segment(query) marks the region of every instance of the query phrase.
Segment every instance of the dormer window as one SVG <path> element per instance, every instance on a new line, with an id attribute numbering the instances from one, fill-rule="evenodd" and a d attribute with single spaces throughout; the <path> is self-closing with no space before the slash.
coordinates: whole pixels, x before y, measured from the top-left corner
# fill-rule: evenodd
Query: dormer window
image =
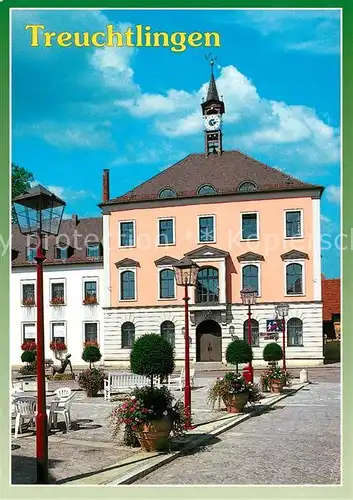
<path id="1" fill-rule="evenodd" d="M 26 248 L 26 260 L 31 263 L 34 263 L 35 261 L 36 252 L 36 248 L 31 246 Z"/>
<path id="2" fill-rule="evenodd" d="M 92 243 L 88 243 L 87 246 L 87 257 L 96 258 L 100 257 L 100 244 L 96 242 Z"/>
<path id="3" fill-rule="evenodd" d="M 216 194 L 216 191 L 214 187 L 210 185 L 204 185 L 200 187 L 199 188 L 197 194 L 201 196 L 208 195 L 212 195 Z"/>
<path id="4" fill-rule="evenodd" d="M 165 188 L 160 191 L 159 196 L 160 199 L 167 198 L 173 198 L 177 197 L 177 195 L 175 191 L 171 188 Z"/>
<path id="5" fill-rule="evenodd" d="M 68 247 L 62 246 L 59 246 L 55 247 L 55 259 L 61 260 L 62 259 L 67 259 L 69 256 L 69 251 Z"/>
<path id="6" fill-rule="evenodd" d="M 256 191 L 256 185 L 252 182 L 250 182 L 246 181 L 248 182 L 244 182 L 238 187 L 238 191 L 241 192 L 251 192 Z"/>

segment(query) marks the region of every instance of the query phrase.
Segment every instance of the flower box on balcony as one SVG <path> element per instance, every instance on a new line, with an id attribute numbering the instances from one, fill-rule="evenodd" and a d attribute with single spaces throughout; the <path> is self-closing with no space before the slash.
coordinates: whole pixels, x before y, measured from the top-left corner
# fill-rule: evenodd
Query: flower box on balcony
<path id="1" fill-rule="evenodd" d="M 36 342 L 34 341 L 26 341 L 21 345 L 21 349 L 24 351 L 36 351 L 37 347 L 36 346 Z"/>
<path id="2" fill-rule="evenodd" d="M 25 298 L 27 299 L 23 299 L 22 304 L 23 306 L 28 307 L 34 307 L 35 305 L 35 300 L 32 298 Z"/>
<path id="3" fill-rule="evenodd" d="M 65 343 L 53 341 L 50 344 L 50 349 L 53 351 L 61 352 L 63 351 L 67 351 L 67 347 Z"/>
<path id="4" fill-rule="evenodd" d="M 64 305 L 65 302 L 63 297 L 53 297 L 50 302 L 50 304 L 55 306 L 58 305 Z"/>
<path id="5" fill-rule="evenodd" d="M 94 294 L 93 296 L 88 296 L 83 300 L 83 304 L 86 305 L 96 305 L 97 303 L 97 298 Z"/>

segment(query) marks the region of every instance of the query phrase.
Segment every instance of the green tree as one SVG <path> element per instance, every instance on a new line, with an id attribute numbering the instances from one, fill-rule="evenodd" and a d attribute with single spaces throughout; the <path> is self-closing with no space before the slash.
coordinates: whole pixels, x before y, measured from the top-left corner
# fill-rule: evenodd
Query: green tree
<path id="1" fill-rule="evenodd" d="M 245 340 L 235 340 L 230 343 L 227 347 L 226 354 L 226 359 L 227 363 L 232 364 L 236 366 L 236 373 L 238 373 L 238 365 L 243 363 L 247 363 L 253 360 L 253 356 L 252 349 Z"/>
<path id="2" fill-rule="evenodd" d="M 22 194 L 31 187 L 31 182 L 35 181 L 32 173 L 28 171 L 23 167 L 12 163 L 11 168 L 12 166 L 12 199 Z M 12 222 L 17 222 L 13 212 L 12 211 Z"/>

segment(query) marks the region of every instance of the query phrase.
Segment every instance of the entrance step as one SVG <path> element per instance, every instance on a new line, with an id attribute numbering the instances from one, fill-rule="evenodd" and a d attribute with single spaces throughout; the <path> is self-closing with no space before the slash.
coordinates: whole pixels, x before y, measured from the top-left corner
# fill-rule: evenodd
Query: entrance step
<path id="1" fill-rule="evenodd" d="M 219 362 L 197 362 L 193 364 L 194 369 L 195 367 L 195 372 L 219 371 L 225 370 L 227 367 L 226 363 Z"/>

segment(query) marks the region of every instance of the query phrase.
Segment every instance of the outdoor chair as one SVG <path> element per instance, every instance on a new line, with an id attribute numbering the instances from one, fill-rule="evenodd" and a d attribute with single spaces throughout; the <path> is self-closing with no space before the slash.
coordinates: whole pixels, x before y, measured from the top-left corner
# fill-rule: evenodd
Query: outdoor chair
<path id="1" fill-rule="evenodd" d="M 62 388 L 57 389 L 53 392 L 57 395 L 58 398 L 65 398 L 71 395 L 72 391 L 71 389 L 66 387 L 62 387 Z"/>
<path id="2" fill-rule="evenodd" d="M 72 393 L 68 396 L 53 400 L 50 406 L 49 411 L 48 422 L 49 428 L 52 426 L 56 428 L 57 426 L 57 422 L 58 416 L 62 416 L 64 420 L 67 433 L 71 426 L 71 407 L 73 398 L 75 395 L 75 393 Z"/>
<path id="3" fill-rule="evenodd" d="M 19 432 L 22 433 L 22 424 L 27 420 L 34 423 L 36 415 L 36 411 L 37 403 L 36 398 L 27 396 L 23 396 L 14 399 L 12 403 L 12 415 L 15 419 L 15 440 L 17 437 Z"/>
<path id="4" fill-rule="evenodd" d="M 173 374 L 168 376 L 168 389 L 172 389 L 174 386 L 178 387 L 179 391 L 182 391 L 185 384 L 185 371 L 183 367 L 179 375 L 177 374 Z M 191 387 L 194 387 L 194 385 L 195 369 L 190 369 L 190 381 Z"/>

